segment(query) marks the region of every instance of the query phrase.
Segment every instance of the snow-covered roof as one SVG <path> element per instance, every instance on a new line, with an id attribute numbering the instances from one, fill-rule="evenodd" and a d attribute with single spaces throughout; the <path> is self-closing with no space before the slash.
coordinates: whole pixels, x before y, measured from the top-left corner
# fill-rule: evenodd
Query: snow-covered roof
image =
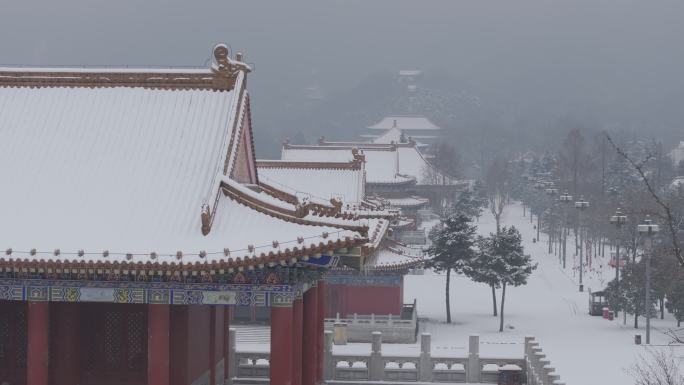
<path id="1" fill-rule="evenodd" d="M 354 159 L 351 150 L 356 149 L 361 152 L 365 158 L 366 181 L 370 184 L 408 184 L 417 182 L 419 184 L 442 184 L 442 179 L 434 177 L 439 174 L 425 158 L 415 144 L 390 144 L 368 143 L 334 142 L 322 142 L 317 145 L 295 145 L 287 144 L 283 146 L 281 158 L 288 161 L 323 162 L 327 161 L 334 162 L 348 162 Z M 446 181 L 450 184 L 456 181 Z"/>
<path id="2" fill-rule="evenodd" d="M 402 131 L 398 128 L 395 127 L 391 128 L 381 135 L 376 137 L 371 140 L 372 143 L 379 143 L 386 144 L 397 143 L 408 142 L 408 138 L 406 135 L 402 136 Z"/>
<path id="3" fill-rule="evenodd" d="M 186 83 L 196 72 L 187 75 L 177 71 L 155 71 L 157 78 L 146 73 L 87 70 L 67 76 L 59 70 L 32 72 L 0 69 L 0 161 L 0 178 L 6 187 L 0 190 L 0 246 L 6 251 L 0 260 L 151 263 L 215 261 L 234 263 L 233 258 L 251 256 L 269 258 L 306 252 L 313 254 L 339 247 L 359 245 L 368 241 L 358 221 L 328 223 L 308 213 L 299 206 L 283 202 L 259 191 L 254 191 L 232 179 L 232 171 L 242 166 L 240 156 L 248 156 L 241 138 L 248 126 L 248 94 L 244 86 L 244 77 L 249 68 L 236 65 L 227 55 L 224 45 L 215 49 L 216 64 L 191 84 Z M 378 225 L 367 220 L 366 228 Z M 154 84 L 156 78 L 165 80 Z"/>
<path id="4" fill-rule="evenodd" d="M 364 190 L 365 184 L 363 163 L 351 161 L 345 163 L 323 162 L 318 163 L 287 161 L 258 161 L 257 168 L 260 183 L 264 183 L 288 192 L 294 195 L 309 194 L 313 197 L 317 197 L 326 200 L 336 198 L 349 203 L 361 202 L 364 198 Z"/>
<path id="5" fill-rule="evenodd" d="M 388 198 L 384 199 L 391 205 L 389 206 L 402 208 L 407 207 L 419 207 L 429 204 L 429 199 L 423 197 L 415 196 L 407 196 L 409 197 L 397 198 Z"/>
<path id="6" fill-rule="evenodd" d="M 427 118 L 423 116 L 389 116 L 382 119 L 379 123 L 369 126 L 368 129 L 388 130 L 394 127 L 398 128 L 401 130 L 440 130 L 441 128 L 433 123 Z"/>
<path id="7" fill-rule="evenodd" d="M 368 270 L 372 271 L 385 270 L 399 270 L 411 268 L 424 262 L 424 253 L 419 249 L 414 249 L 395 241 L 387 240 L 376 252 L 370 259 Z"/>
<path id="8" fill-rule="evenodd" d="M 365 160 L 366 182 L 370 184 L 407 184 L 414 183 L 416 179 L 413 175 L 404 174 L 397 167 L 400 161 L 395 147 L 387 146 L 373 148 L 367 148 L 362 150 Z M 353 160 L 352 146 L 331 146 L 285 145 L 282 151 L 282 159 L 290 161 L 309 161 L 322 162 L 326 161 L 341 162 L 347 162 Z"/>
<path id="9" fill-rule="evenodd" d="M 422 71 L 420 70 L 400 70 L 399 73 L 400 76 L 417 76 L 422 74 Z"/>

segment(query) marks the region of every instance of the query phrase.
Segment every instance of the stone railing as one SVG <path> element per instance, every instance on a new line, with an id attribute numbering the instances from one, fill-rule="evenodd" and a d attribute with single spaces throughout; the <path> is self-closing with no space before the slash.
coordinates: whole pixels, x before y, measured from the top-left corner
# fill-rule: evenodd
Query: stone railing
<path id="1" fill-rule="evenodd" d="M 420 339 L 421 347 L 419 356 L 403 356 L 383 355 L 382 350 L 382 333 L 376 331 L 372 335 L 371 353 L 367 354 L 333 354 L 333 332 L 325 331 L 325 357 L 324 378 L 326 383 L 341 384 L 363 381 L 380 381 L 402 383 L 408 382 L 471 383 L 496 384 L 502 371 L 513 371 L 520 379 L 520 384 L 535 385 L 563 385 L 539 346 L 533 337 L 526 337 L 524 355 L 518 358 L 481 357 L 479 353 L 480 341 L 477 335 L 469 336 L 469 351 L 467 357 L 434 357 L 431 353 L 431 335 L 423 332 Z M 235 329 L 230 329 L 230 373 L 238 373 L 227 383 L 232 384 L 268 384 L 270 354 L 261 352 L 235 352 Z"/>
<path id="2" fill-rule="evenodd" d="M 412 343 L 416 342 L 417 325 L 417 311 L 415 302 L 412 304 L 404 305 L 404 308 L 412 307 L 410 319 L 403 319 L 399 316 L 387 315 L 363 315 L 353 314 L 352 317 L 344 318 L 337 317 L 325 319 L 325 329 L 333 331 L 337 327 L 344 327 L 347 342 L 371 342 L 371 336 L 374 331 L 379 331 L 382 333 L 384 342 L 395 343 Z"/>
<path id="3" fill-rule="evenodd" d="M 525 338 L 525 367 L 528 380 L 527 385 L 564 385 L 565 383 L 561 381 L 559 375 L 554 368 L 550 365 L 550 361 L 543 352 L 537 341 L 535 341 L 534 337 L 529 336 Z"/>
<path id="4" fill-rule="evenodd" d="M 479 358 L 479 336 L 470 336 L 468 357 L 459 358 L 451 357 L 432 357 L 431 352 L 431 337 L 428 333 L 421 334 L 421 352 L 419 356 L 387 356 L 382 354 L 382 334 L 378 332 L 373 333 L 372 349 L 370 355 L 338 355 L 332 353 L 332 334 L 326 331 L 325 360 L 325 381 L 377 381 L 398 382 L 417 381 L 421 382 L 480 383 L 498 383 L 499 369 L 507 365 L 516 365 L 524 372 L 525 360 L 521 358 Z M 491 369 L 491 365 L 496 365 L 496 369 Z"/>

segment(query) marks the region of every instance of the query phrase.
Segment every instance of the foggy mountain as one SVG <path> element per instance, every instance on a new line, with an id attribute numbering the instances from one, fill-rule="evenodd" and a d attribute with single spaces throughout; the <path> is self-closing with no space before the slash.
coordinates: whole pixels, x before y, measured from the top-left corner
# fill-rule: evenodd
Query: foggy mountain
<path id="1" fill-rule="evenodd" d="M 452 131 L 456 143 L 465 132 L 497 134 L 486 138 L 467 139 L 504 152 L 521 141 L 544 148 L 555 136 L 539 134 L 567 130 L 570 123 L 593 129 L 619 127 L 639 135 L 659 135 L 668 142 L 683 136 L 684 106 L 684 47 L 680 40 L 684 33 L 684 3 L 677 1 L 647 2 L 628 0 L 553 2 L 537 0 L 498 2 L 435 0 L 428 3 L 404 0 L 346 1 L 320 1 L 308 0 L 243 2 L 211 0 L 194 2 L 150 0 L 144 2 L 67 0 L 56 2 L 30 1 L 2 1 L 0 32 L 3 37 L 0 63 L 42 65 L 153 65 L 206 66 L 214 43 L 221 41 L 229 43 L 234 52 L 242 50 L 256 71 L 249 77 L 259 156 L 277 156 L 281 139 L 301 133 L 310 141 L 323 134 L 338 138 L 347 137 L 343 129 L 359 129 L 381 118 L 379 112 L 396 110 L 390 77 L 400 69 L 417 68 L 444 75 L 434 79 L 458 79 L 459 91 L 480 101 L 477 108 L 435 104 L 422 107 L 430 117 Z M 305 102 L 312 92 L 323 98 L 314 104 Z M 438 81 L 428 87 L 440 95 Z"/>

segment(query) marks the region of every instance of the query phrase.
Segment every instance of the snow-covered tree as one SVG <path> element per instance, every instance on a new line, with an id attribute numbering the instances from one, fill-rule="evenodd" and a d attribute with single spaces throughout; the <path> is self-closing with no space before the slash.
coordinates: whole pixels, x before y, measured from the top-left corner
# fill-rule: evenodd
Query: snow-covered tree
<path id="1" fill-rule="evenodd" d="M 486 196 L 484 194 L 483 187 L 480 181 L 479 186 L 477 182 L 471 187 L 461 192 L 453 204 L 450 209 L 450 213 L 461 213 L 473 219 L 479 218 L 487 204 Z"/>
<path id="2" fill-rule="evenodd" d="M 606 288 L 610 307 L 617 311 L 624 311 L 635 316 L 634 321 L 634 328 L 638 328 L 638 315 L 646 315 L 646 308 L 649 308 L 652 316 L 656 314 L 654 308 L 657 297 L 656 288 L 652 288 L 651 298 L 653 302 L 649 306 L 645 306 L 645 263 L 643 259 L 635 263 L 629 263 L 621 270 L 621 278 L 619 284 L 619 293 L 616 292 L 615 280 L 611 281 Z"/>
<path id="3" fill-rule="evenodd" d="M 490 258 L 492 237 L 477 236 L 476 243 L 475 256 L 464 269 L 463 273 L 475 282 L 486 284 L 491 288 L 492 294 L 493 317 L 498 315 L 496 293 L 496 289 L 500 288 L 500 282 L 499 277 L 495 269 L 495 258 Z"/>
<path id="4" fill-rule="evenodd" d="M 452 271 L 460 274 L 463 270 L 474 257 L 474 245 L 476 228 L 472 223 L 472 219 L 468 216 L 461 213 L 455 213 L 442 220 L 440 224 L 432 229 L 430 233 L 431 246 L 425 250 L 430 257 L 426 264 L 428 266 L 439 272 L 443 271 L 446 272 L 446 311 L 447 323 L 451 323 L 450 294 L 450 276 Z"/>
<path id="5" fill-rule="evenodd" d="M 489 235 L 489 240 L 478 242 L 478 246 L 484 248 L 477 253 L 477 258 L 468 265 L 478 272 L 466 270 L 466 274 L 473 274 L 480 278 L 486 278 L 493 284 L 498 284 L 502 289 L 499 317 L 500 321 L 499 331 L 503 332 L 504 322 L 505 294 L 507 286 L 518 286 L 525 285 L 529 276 L 538 265 L 532 261 L 531 256 L 524 254 L 520 233 L 514 226 L 501 228 L 498 233 Z"/>

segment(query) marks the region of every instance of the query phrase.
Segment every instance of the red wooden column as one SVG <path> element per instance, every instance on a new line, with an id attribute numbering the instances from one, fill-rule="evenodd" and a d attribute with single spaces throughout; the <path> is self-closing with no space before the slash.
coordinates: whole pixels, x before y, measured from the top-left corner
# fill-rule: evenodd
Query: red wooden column
<path id="1" fill-rule="evenodd" d="M 48 385 L 48 335 L 49 313 L 49 302 L 40 302 L 28 301 L 28 330 L 27 363 L 27 385 Z"/>
<path id="2" fill-rule="evenodd" d="M 223 346 L 224 368 L 224 379 L 230 378 L 229 368 L 229 363 L 230 339 L 229 334 L 230 322 L 230 318 L 231 308 L 227 306 L 224 309 L 224 316 L 223 327 L 224 333 Z"/>
<path id="3" fill-rule="evenodd" d="M 317 328 L 317 362 L 316 375 L 317 383 L 322 383 L 324 375 L 324 343 L 325 345 L 324 336 L 325 301 L 326 294 L 325 293 L 325 283 L 322 279 L 317 282 L 317 289 L 318 293 L 317 296 L 318 304 L 317 309 L 318 313 Z"/>
<path id="4" fill-rule="evenodd" d="M 53 303 L 51 319 L 55 322 L 55 332 L 53 336 L 55 339 L 53 346 L 55 350 L 50 365 L 53 371 L 55 378 L 54 384 L 59 385 L 65 385 L 78 384 L 80 381 L 80 358 L 79 345 L 80 315 L 78 303 Z"/>
<path id="5" fill-rule="evenodd" d="M 216 362 L 217 360 L 215 356 L 216 346 L 216 306 L 210 306 L 210 312 L 209 351 L 209 360 L 208 364 L 210 369 L 210 385 L 216 385 Z"/>
<path id="6" fill-rule="evenodd" d="M 312 287 L 304 293 L 303 304 L 304 309 L 303 320 L 303 361 L 302 365 L 303 369 L 303 385 L 314 385 L 317 383 L 318 343 L 318 329 L 317 325 L 318 321 L 318 292 L 316 287 Z"/>
<path id="7" fill-rule="evenodd" d="M 293 305 L 293 342 L 292 346 L 293 368 L 293 385 L 302 385 L 302 355 L 303 347 L 302 349 L 303 329 L 303 300 L 301 296 L 296 298 Z"/>
<path id="8" fill-rule="evenodd" d="M 293 359 L 292 355 L 293 333 L 293 306 L 274 306 L 272 303 L 271 312 L 270 378 L 270 385 L 293 385 L 292 379 L 293 375 L 292 365 Z"/>
<path id="9" fill-rule="evenodd" d="M 148 307 L 148 385 L 170 385 L 170 305 L 160 304 L 150 304 Z"/>

